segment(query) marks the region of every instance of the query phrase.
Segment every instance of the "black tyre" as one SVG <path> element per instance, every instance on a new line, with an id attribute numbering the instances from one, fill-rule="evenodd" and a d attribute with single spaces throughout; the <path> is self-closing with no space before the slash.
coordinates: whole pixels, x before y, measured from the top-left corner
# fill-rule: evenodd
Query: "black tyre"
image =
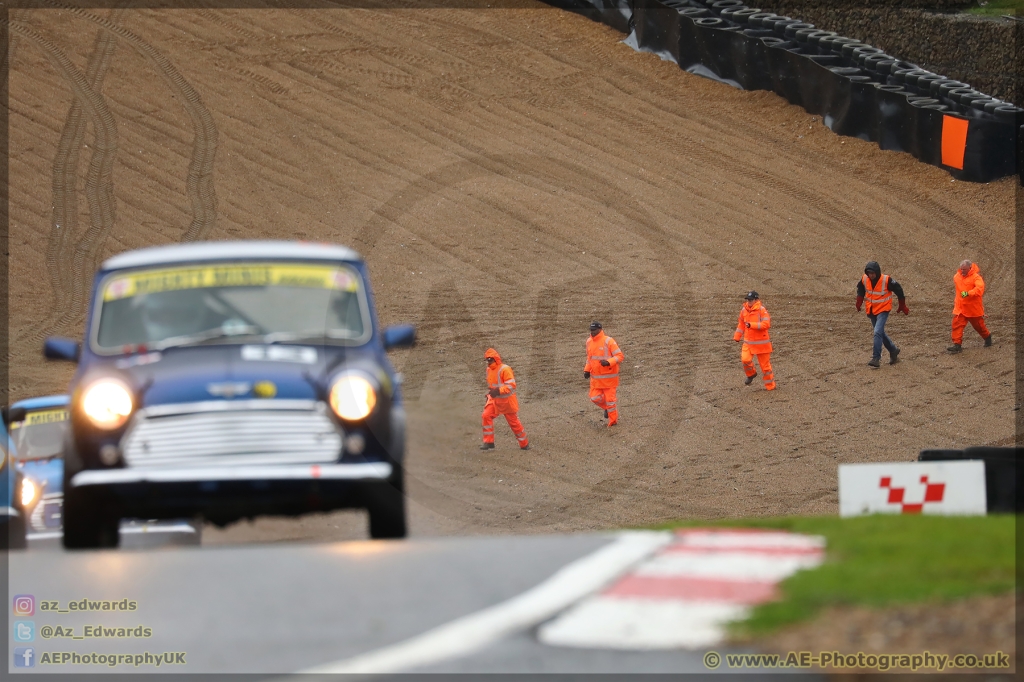
<path id="1" fill-rule="evenodd" d="M 12 516 L 5 525 L 4 531 L 0 540 L 0 549 L 10 549 L 14 550 L 19 549 L 25 549 L 27 545 L 26 528 L 26 522 L 23 516 Z"/>
<path id="2" fill-rule="evenodd" d="M 120 520 L 109 508 L 100 496 L 91 491 L 65 488 L 63 507 L 63 546 L 67 549 L 81 549 L 114 548 L 119 545 L 119 530 Z"/>
<path id="3" fill-rule="evenodd" d="M 62 542 L 65 549 L 117 548 L 120 540 L 119 533 L 120 520 L 114 511 L 111 504 L 100 494 L 93 490 L 72 487 L 71 481 L 75 474 L 83 469 L 82 461 L 72 444 L 66 443 L 64 450 L 64 464 L 63 487 L 64 495 L 62 512 L 63 532 Z"/>
<path id="4" fill-rule="evenodd" d="M 403 538 L 407 536 L 406 509 L 404 490 L 404 475 L 400 467 L 396 467 L 396 472 L 390 481 L 373 487 L 367 491 L 366 500 L 366 506 L 369 517 L 369 531 L 370 537 L 376 539 Z"/>

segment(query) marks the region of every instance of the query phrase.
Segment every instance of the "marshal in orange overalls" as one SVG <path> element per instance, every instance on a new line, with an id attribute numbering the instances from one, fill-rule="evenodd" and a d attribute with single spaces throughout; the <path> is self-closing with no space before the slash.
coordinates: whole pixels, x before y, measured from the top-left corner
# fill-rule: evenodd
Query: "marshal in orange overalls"
<path id="1" fill-rule="evenodd" d="M 619 365 L 624 361 L 624 355 L 614 339 L 606 335 L 601 328 L 592 325 L 592 329 L 598 329 L 598 333 L 587 338 L 586 342 L 587 358 L 584 369 L 585 375 L 590 377 L 590 399 L 599 408 L 607 411 L 609 428 L 618 422 L 618 413 L 616 397 L 616 391 L 619 384 Z M 607 365 L 602 364 L 603 360 Z"/>
<path id="2" fill-rule="evenodd" d="M 762 370 L 765 389 L 770 391 L 776 388 L 773 371 L 770 361 L 772 347 L 768 331 L 771 324 L 770 315 L 757 296 L 756 292 L 750 292 L 740 311 L 738 324 L 734 334 L 734 341 L 742 342 L 741 359 L 747 379 L 745 384 L 749 385 L 757 374 L 754 365 L 755 357 Z"/>
<path id="3" fill-rule="evenodd" d="M 516 383 L 512 369 L 507 365 L 503 364 L 500 356 L 494 348 L 488 348 L 484 357 L 494 359 L 489 364 L 487 369 L 488 395 L 482 415 L 483 433 L 483 445 L 481 449 L 492 449 L 494 445 L 494 420 L 499 414 L 504 416 L 515 435 L 521 449 L 529 449 L 529 442 L 524 428 L 517 415 L 519 408 L 516 392 Z"/>
<path id="4" fill-rule="evenodd" d="M 952 340 L 954 345 L 947 349 L 953 352 L 959 352 L 962 343 L 964 331 L 969 322 L 972 326 L 985 341 L 986 347 L 991 345 L 991 333 L 986 326 L 983 299 L 985 284 L 977 264 L 965 261 L 955 273 L 953 277 L 955 288 L 952 329 Z M 968 270 L 967 275 L 963 273 L 964 268 Z"/>

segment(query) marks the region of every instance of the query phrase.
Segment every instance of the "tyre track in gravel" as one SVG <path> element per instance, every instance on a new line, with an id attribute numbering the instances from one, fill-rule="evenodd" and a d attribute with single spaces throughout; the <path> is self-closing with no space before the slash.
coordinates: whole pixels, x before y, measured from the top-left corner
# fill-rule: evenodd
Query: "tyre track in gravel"
<path id="1" fill-rule="evenodd" d="M 667 232 L 635 199 L 615 187 L 605 178 L 580 166 L 538 155 L 516 156 L 490 154 L 471 140 L 469 128 L 454 129 L 423 117 L 411 123 L 393 111 L 347 93 L 343 83 L 333 81 L 316 68 L 300 62 L 292 62 L 290 66 L 336 88 L 331 95 L 351 106 L 359 106 L 369 115 L 436 146 L 441 141 L 455 142 L 462 148 L 455 154 L 465 159 L 443 170 L 441 175 L 431 174 L 395 192 L 395 197 L 375 212 L 375 217 L 361 229 L 355 241 L 363 253 L 372 254 L 382 234 L 420 201 L 445 189 L 477 177 L 504 177 L 542 191 L 555 187 L 568 188 L 579 194 L 578 186 L 586 187 L 598 202 L 623 216 L 626 228 L 645 240 L 661 264 L 666 282 L 675 283 L 675 291 L 661 293 L 671 304 L 674 314 L 667 315 L 677 326 L 665 332 L 664 337 L 677 338 L 690 326 L 696 309 L 688 290 L 688 281 L 678 277 L 673 244 L 675 237 Z M 653 453 L 662 449 L 675 432 L 677 420 L 666 407 L 652 431 L 660 435 L 649 439 L 649 450 Z M 683 378 L 669 390 L 681 395 L 689 392 L 687 383 L 693 375 L 683 358 L 665 368 L 672 376 Z M 608 485 L 618 480 L 621 473 L 635 465 L 636 461 L 623 463 L 610 477 Z M 566 383 L 550 381 L 560 379 L 549 372 L 547 377 L 556 391 L 560 385 L 564 392 Z M 431 290 L 427 301 L 442 298 L 441 290 Z M 531 221 L 528 215 L 515 216 L 518 222 L 529 225 Z M 421 239 L 429 241 L 427 233 L 411 230 Z M 429 304 L 423 315 L 430 327 L 430 308 Z M 467 367 L 475 366 L 470 358 L 462 358 Z M 416 384 L 416 377 L 410 376 L 410 387 Z M 445 287 L 447 296 L 452 297 L 452 289 Z M 425 136 L 420 128 L 426 129 L 429 135 Z"/>
<path id="2" fill-rule="evenodd" d="M 635 234 L 648 243 L 649 249 L 658 255 L 667 281 L 675 283 L 674 290 L 659 292 L 672 311 L 664 316 L 675 324 L 665 329 L 649 328 L 644 331 L 654 338 L 678 338 L 694 326 L 694 317 L 700 314 L 699 307 L 694 305 L 687 280 L 672 277 L 675 260 L 670 238 L 647 211 L 628 195 L 610 187 L 607 180 L 588 170 L 556 159 L 538 157 L 527 162 L 521 157 L 491 155 L 469 159 L 448 170 L 450 174 L 434 189 L 434 177 L 414 184 L 422 186 L 423 195 L 433 195 L 444 187 L 467 181 L 479 175 L 503 176 L 510 179 L 513 174 L 523 173 L 523 181 L 539 182 L 565 188 L 580 193 L 587 189 L 604 192 L 601 203 L 625 218 L 624 232 Z M 565 506 L 583 506 L 593 496 L 615 488 L 616 484 L 643 459 L 654 462 L 654 455 L 665 450 L 678 428 L 677 417 L 668 406 L 656 418 L 644 449 L 636 454 L 636 459 L 629 459 L 604 472 L 604 480 L 562 500 Z M 401 197 L 375 213 L 381 218 L 365 225 L 356 241 L 373 249 L 389 224 L 394 224 L 421 199 L 413 189 L 408 186 L 401 191 Z M 678 395 L 689 394 L 693 381 L 692 360 L 679 356 L 665 363 L 665 374 L 675 378 L 667 392 Z M 569 367 L 560 369 L 548 366 L 539 385 L 556 396 L 565 396 L 578 391 L 569 377 L 576 373 Z M 550 316 L 537 316 L 528 330 L 535 338 L 549 329 Z M 570 282 L 538 292 L 536 305 L 541 307 L 545 295 L 568 289 Z M 431 309 L 429 303 L 420 317 L 430 324 Z M 463 361 L 469 368 L 471 359 L 463 357 Z M 413 367 L 424 367 L 424 363 L 413 362 Z M 522 167 L 529 167 L 529 172 L 516 171 Z M 616 278 L 602 284 L 615 285 Z M 607 300 L 614 300 L 616 296 L 610 292 Z M 424 232 L 412 231 L 424 238 Z M 519 221 L 529 222 L 524 215 Z M 539 360 L 533 359 L 531 367 Z"/>
<path id="3" fill-rule="evenodd" d="M 135 33 L 104 18 L 75 7 L 67 6 L 47 0 L 42 0 L 45 4 L 71 13 L 78 17 L 93 23 L 128 43 L 156 69 L 173 91 L 179 95 L 178 99 L 193 123 L 194 139 L 186 181 L 186 192 L 192 211 L 192 220 L 182 236 L 181 241 L 194 241 L 206 238 L 215 225 L 217 214 L 217 201 L 213 178 L 214 161 L 217 148 L 217 129 L 212 116 L 196 90 L 167 58 Z"/>
<path id="4" fill-rule="evenodd" d="M 757 184 L 758 183 L 781 190 L 795 199 L 798 205 L 810 205 L 821 210 L 823 205 L 818 196 L 784 181 L 780 181 L 773 176 L 763 171 L 753 172 L 742 173 Z M 835 222 L 837 227 L 856 223 L 862 230 L 868 226 L 861 220 L 856 219 L 844 209 L 829 210 L 835 204 L 824 204 L 825 209 L 823 212 L 829 215 Z M 706 158 L 711 157 L 716 150 L 705 147 L 699 150 L 694 149 L 686 150 L 701 155 Z M 740 170 L 747 171 L 746 167 L 733 165 L 732 170 Z M 529 116 L 529 112 L 519 111 L 520 114 Z M 340 89 L 344 86 L 339 83 L 335 83 Z M 292 67 L 303 68 L 293 63 Z M 323 72 L 318 70 L 318 75 L 322 76 Z"/>
<path id="5" fill-rule="evenodd" d="M 322 62 L 317 64 L 317 73 L 322 75 L 324 71 L 334 71 L 328 63 Z M 847 222 L 849 221 L 844 220 L 845 216 L 832 216 L 835 218 L 841 223 Z M 709 154 L 705 154 L 702 158 L 711 158 L 715 155 Z M 342 68 L 338 68 L 337 71 L 342 72 L 349 71 L 353 70 L 346 70 Z M 765 175 L 763 173 L 754 179 L 758 179 L 758 177 L 763 180 Z M 651 129 L 651 125 L 645 125 L 644 128 L 647 129 Z M 797 195 L 798 203 L 801 198 L 799 194 Z M 806 195 L 802 197 L 805 201 L 808 199 Z M 846 225 L 841 224 L 837 224 L 836 227 L 844 226 Z M 814 172 L 809 168 L 808 169 L 808 173 Z M 369 75 L 371 74 L 365 73 L 363 75 Z M 523 112 L 518 112 L 521 114 Z"/>
<path id="6" fill-rule="evenodd" d="M 463 159 L 456 164 L 461 168 L 453 177 L 443 177 L 452 172 L 452 167 L 419 178 L 375 212 L 376 217 L 364 226 L 355 239 L 356 243 L 366 245 L 365 254 L 373 251 L 388 222 L 393 223 L 419 200 L 421 190 L 413 191 L 418 187 L 449 187 L 478 176 L 498 176 L 518 180 L 525 186 L 544 191 L 554 187 L 574 187 L 573 178 L 577 176 L 593 188 L 600 187 L 605 196 L 597 195 L 598 202 L 619 211 L 630 225 L 644 225 L 646 241 L 659 246 L 650 250 L 658 254 L 668 281 L 678 281 L 677 262 L 662 246 L 677 240 L 677 236 L 666 232 L 635 199 L 611 185 L 607 179 L 581 166 L 567 163 L 553 157 L 534 154 L 512 155 L 493 154 L 470 139 L 467 126 L 457 131 L 440 123 L 433 125 L 425 117 L 412 124 L 395 112 L 346 94 L 344 83 L 326 80 L 338 89 L 330 95 L 352 106 L 360 106 L 376 117 L 407 133 L 423 139 L 425 143 L 437 145 L 438 140 L 456 142 L 462 149 L 455 154 Z M 300 62 L 292 62 L 290 66 L 324 81 L 324 76 Z M 521 223 L 530 224 L 530 217 L 524 213 L 517 218 Z M 366 162 L 372 163 L 372 150 L 367 148 Z M 359 145 L 356 138 L 345 138 L 350 144 Z M 434 139 L 422 134 L 418 128 L 425 129 Z M 495 208 L 507 213 L 509 209 L 493 204 Z M 520 167 L 529 168 L 534 177 L 523 171 Z M 422 239 L 427 240 L 427 235 L 414 232 Z M 508 279 L 507 284 L 515 284 L 515 279 Z M 614 197 L 614 201 L 607 200 L 608 193 Z"/>
<path id="7" fill-rule="evenodd" d="M 61 296 L 55 298 L 51 316 L 43 330 L 35 332 L 34 336 L 42 336 L 49 330 L 62 328 L 80 317 L 84 309 L 86 285 L 94 270 L 96 261 L 113 226 L 116 212 L 112 180 L 113 165 L 116 157 L 118 136 L 116 122 L 105 101 L 91 83 L 92 79 L 77 69 L 67 55 L 58 47 L 28 26 L 17 22 L 10 22 L 10 30 L 31 41 L 45 52 L 46 57 L 71 88 L 77 101 L 94 128 L 94 148 L 86 178 L 85 191 L 90 210 L 90 226 L 66 261 L 54 263 L 57 269 L 70 269 L 66 279 L 50 276 L 60 287 Z M 58 156 L 54 168 L 54 184 L 59 185 L 67 179 Z M 77 153 L 73 158 L 64 157 L 69 164 L 72 160 L 77 167 Z M 66 190 L 54 198 L 66 199 Z M 63 213 L 67 207 L 64 201 L 59 210 Z M 71 177 L 72 193 L 74 189 L 74 177 Z M 102 59 L 95 65 L 99 71 Z M 84 120 L 81 124 L 84 133 Z"/>
<path id="8" fill-rule="evenodd" d="M 46 257 L 52 296 L 50 311 L 42 326 L 31 333 L 35 341 L 62 329 L 69 320 L 77 320 L 83 311 L 85 291 L 97 266 L 98 256 L 113 226 L 113 211 L 109 211 L 109 221 L 90 228 L 78 243 L 73 243 L 78 230 L 77 177 L 80 151 L 85 137 L 87 119 L 84 115 L 81 101 L 76 96 L 69 107 L 53 163 L 52 178 L 52 218 Z M 116 46 L 116 38 L 104 31 L 99 31 L 86 67 L 85 77 L 91 88 L 99 95 Z M 90 166 L 85 186 L 105 181 L 111 185 L 98 192 L 100 196 L 113 196 L 112 178 L 103 179 L 95 175 L 94 166 Z M 119 22 L 126 11 L 117 8 L 111 15 L 111 21 Z M 105 220 L 107 212 L 90 207 L 90 215 Z"/>

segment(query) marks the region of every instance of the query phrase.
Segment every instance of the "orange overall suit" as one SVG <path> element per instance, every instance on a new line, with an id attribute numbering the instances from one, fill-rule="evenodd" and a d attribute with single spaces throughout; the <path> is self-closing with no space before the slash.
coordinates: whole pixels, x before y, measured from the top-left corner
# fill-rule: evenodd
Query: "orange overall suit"
<path id="1" fill-rule="evenodd" d="M 983 295 L 985 290 L 985 283 L 980 274 L 978 266 L 975 262 L 965 277 L 958 268 L 953 277 L 956 290 L 953 309 L 952 338 L 953 343 L 958 346 L 962 344 L 964 331 L 969 322 L 982 338 L 986 340 L 986 345 L 992 345 L 989 341 L 991 334 L 987 328 L 984 319 Z"/>
<path id="2" fill-rule="evenodd" d="M 608 426 L 615 425 L 619 419 L 616 400 L 616 390 L 619 383 L 619 365 L 624 361 L 624 355 L 615 341 L 601 330 L 597 335 L 588 337 L 586 341 L 587 359 L 584 369 L 585 374 L 589 374 L 590 382 L 590 400 L 601 409 L 606 410 L 609 421 Z M 601 364 L 602 359 L 607 362 L 607 367 Z"/>
<path id="3" fill-rule="evenodd" d="M 524 428 L 517 415 L 519 408 L 516 392 L 516 383 L 512 369 L 507 365 L 503 364 L 496 350 L 489 348 L 485 353 L 485 358 L 493 358 L 494 362 L 490 364 L 487 370 L 487 379 L 489 391 L 482 415 L 483 433 L 483 444 L 494 444 L 494 419 L 500 414 L 504 416 L 516 437 L 521 449 L 528 449 L 529 443 Z"/>
<path id="4" fill-rule="evenodd" d="M 739 315 L 738 325 L 734 334 L 734 341 L 742 341 L 741 360 L 749 384 L 756 375 L 753 359 L 756 357 L 762 371 L 765 389 L 770 391 L 776 388 L 770 357 L 772 347 L 768 332 L 771 323 L 769 314 L 758 298 L 745 301 Z"/>

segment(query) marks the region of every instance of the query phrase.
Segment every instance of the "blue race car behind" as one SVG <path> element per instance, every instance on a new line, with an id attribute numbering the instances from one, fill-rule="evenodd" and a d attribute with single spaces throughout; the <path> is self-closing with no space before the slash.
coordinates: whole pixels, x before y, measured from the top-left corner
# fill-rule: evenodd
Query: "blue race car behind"
<path id="1" fill-rule="evenodd" d="M 156 247 L 125 253 L 107 260 L 95 277 L 84 341 L 48 338 L 43 349 L 47 358 L 75 361 L 79 365 L 70 386 L 70 427 L 64 447 L 64 546 L 72 549 L 117 545 L 120 518 L 162 519 L 201 516 L 218 525 L 266 514 L 289 515 L 343 508 L 367 508 L 370 534 L 374 539 L 406 536 L 404 485 L 405 418 L 399 378 L 384 352 L 389 348 L 412 345 L 416 334 L 410 325 L 380 329 L 365 263 L 355 252 L 340 246 L 291 242 L 226 241 Z"/>
<path id="2" fill-rule="evenodd" d="M 17 461 L 17 447 L 9 432 L 10 423 L 24 419 L 24 409 L 3 407 L 2 412 L 4 431 L 0 444 L 0 522 L 2 534 L 0 538 L 0 549 L 22 549 L 26 547 L 29 519 L 39 499 L 42 486 L 24 473 Z"/>
<path id="3" fill-rule="evenodd" d="M 39 489 L 28 520 L 27 529 L 30 534 L 59 534 L 62 526 L 63 478 L 63 448 L 69 425 L 68 403 L 70 398 L 66 395 L 54 395 L 18 401 L 12 406 L 9 430 L 17 467 L 38 485 Z"/>
<path id="4" fill-rule="evenodd" d="M 11 408 L 9 429 L 12 446 L 11 451 L 16 468 L 28 477 L 29 484 L 22 484 L 24 498 L 32 500 L 26 515 L 27 540 L 31 543 L 59 538 L 63 535 L 63 447 L 69 436 L 70 423 L 68 406 L 71 399 L 66 395 L 54 395 L 23 400 L 15 403 Z M 187 520 L 171 521 L 127 520 L 122 522 L 120 532 L 146 537 L 146 545 L 161 544 L 200 544 L 202 527 Z"/>

